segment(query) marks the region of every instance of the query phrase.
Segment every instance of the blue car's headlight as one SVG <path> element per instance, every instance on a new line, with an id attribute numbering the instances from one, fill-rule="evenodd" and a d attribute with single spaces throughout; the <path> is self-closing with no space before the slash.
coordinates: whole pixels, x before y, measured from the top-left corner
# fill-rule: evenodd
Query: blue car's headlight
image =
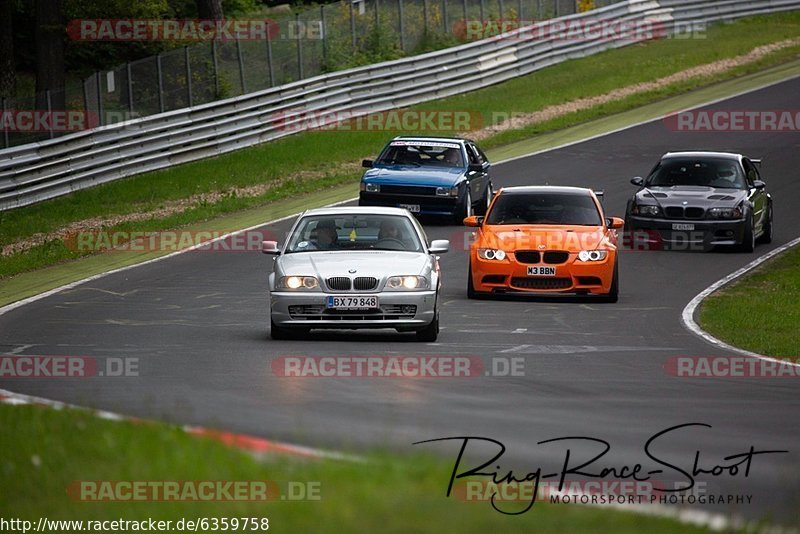
<path id="1" fill-rule="evenodd" d="M 360 190 L 372 193 L 376 193 L 380 192 L 380 184 L 364 182 L 361 182 L 360 186 Z"/>
<path id="2" fill-rule="evenodd" d="M 445 187 L 436 187 L 436 196 L 450 196 L 454 197 L 458 196 L 458 186 L 449 188 Z"/>

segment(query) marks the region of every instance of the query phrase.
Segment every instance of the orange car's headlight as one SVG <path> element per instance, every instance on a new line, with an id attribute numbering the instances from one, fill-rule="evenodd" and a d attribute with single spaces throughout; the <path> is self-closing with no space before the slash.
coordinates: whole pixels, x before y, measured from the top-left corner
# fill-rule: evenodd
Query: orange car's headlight
<path id="1" fill-rule="evenodd" d="M 501 261 L 506 258 L 506 254 L 503 250 L 497 249 L 488 249 L 480 248 L 477 250 L 477 254 L 480 259 Z"/>
<path id="2" fill-rule="evenodd" d="M 579 252 L 578 256 L 578 260 L 582 262 L 596 262 L 605 260 L 608 254 L 606 250 L 592 250 L 590 251 L 584 250 Z"/>

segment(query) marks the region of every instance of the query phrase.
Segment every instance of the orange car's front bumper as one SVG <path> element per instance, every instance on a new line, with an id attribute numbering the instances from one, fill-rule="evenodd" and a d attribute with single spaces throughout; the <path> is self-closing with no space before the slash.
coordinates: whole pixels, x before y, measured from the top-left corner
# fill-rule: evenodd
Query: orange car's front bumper
<path id="1" fill-rule="evenodd" d="M 474 248 L 470 254 L 470 264 L 474 290 L 481 292 L 567 293 L 607 294 L 611 291 L 616 255 L 616 250 L 609 250 L 606 259 L 596 262 L 581 262 L 577 260 L 577 253 L 570 253 L 567 262 L 559 264 L 546 264 L 542 263 L 530 264 L 518 262 L 513 253 L 508 253 L 505 259 L 501 261 L 479 259 Z M 528 275 L 528 267 L 555 267 L 555 276 L 544 276 Z"/>

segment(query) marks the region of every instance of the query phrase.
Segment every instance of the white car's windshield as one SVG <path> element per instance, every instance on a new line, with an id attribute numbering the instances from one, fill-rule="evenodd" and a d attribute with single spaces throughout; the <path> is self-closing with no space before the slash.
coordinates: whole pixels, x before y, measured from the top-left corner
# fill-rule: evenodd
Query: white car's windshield
<path id="1" fill-rule="evenodd" d="M 304 252 L 322 250 L 389 250 L 421 252 L 423 248 L 417 233 L 408 218 L 398 215 L 346 214 L 340 215 L 318 215 L 304 217 L 290 236 L 286 253 Z"/>

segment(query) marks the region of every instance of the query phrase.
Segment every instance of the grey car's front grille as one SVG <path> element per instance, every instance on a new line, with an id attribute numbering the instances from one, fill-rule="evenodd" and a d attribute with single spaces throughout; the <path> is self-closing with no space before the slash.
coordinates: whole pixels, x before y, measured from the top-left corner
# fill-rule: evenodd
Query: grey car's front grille
<path id="1" fill-rule="evenodd" d="M 706 211 L 700 207 L 689 207 L 669 206 L 665 208 L 665 213 L 668 218 L 681 219 L 687 218 L 688 219 L 701 219 Z"/>
<path id="2" fill-rule="evenodd" d="M 331 290 L 340 291 L 347 291 L 351 289 L 351 282 L 350 278 L 346 277 L 331 277 L 326 280 L 328 286 Z"/>
<path id="3" fill-rule="evenodd" d="M 703 217 L 704 213 L 704 209 L 699 207 L 686 207 L 684 211 L 687 218 L 694 219 L 699 219 Z"/>
<path id="4" fill-rule="evenodd" d="M 356 277 L 353 281 L 353 288 L 360 291 L 371 290 L 375 289 L 378 284 L 378 279 L 374 277 Z"/>

